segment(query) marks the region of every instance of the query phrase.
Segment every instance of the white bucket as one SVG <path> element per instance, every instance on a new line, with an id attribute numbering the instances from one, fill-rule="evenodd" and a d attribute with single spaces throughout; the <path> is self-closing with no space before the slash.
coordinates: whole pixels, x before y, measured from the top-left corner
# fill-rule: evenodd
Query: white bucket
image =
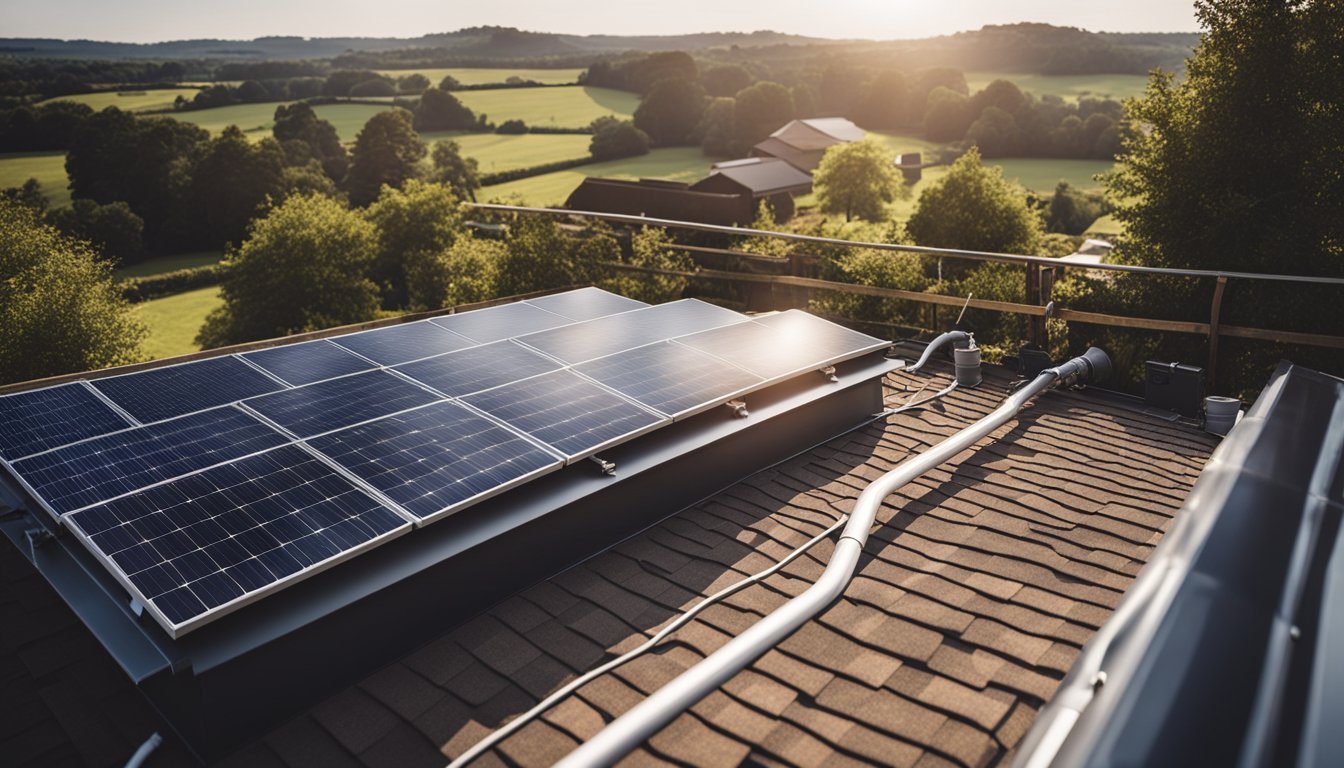
<path id="1" fill-rule="evenodd" d="M 1236 423 L 1242 402 L 1236 398 L 1217 396 L 1209 396 L 1204 399 L 1205 422 L 1204 429 L 1208 432 L 1220 435 L 1226 435 Z"/>

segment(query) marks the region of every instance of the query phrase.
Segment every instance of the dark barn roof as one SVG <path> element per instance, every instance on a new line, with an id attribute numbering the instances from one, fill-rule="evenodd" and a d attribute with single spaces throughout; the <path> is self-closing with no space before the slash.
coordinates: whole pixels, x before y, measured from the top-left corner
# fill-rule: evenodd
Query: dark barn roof
<path id="1" fill-rule="evenodd" d="M 752 156 L 778 158 L 788 163 L 803 172 L 812 173 L 819 165 L 825 149 L 807 150 L 799 149 L 778 138 L 768 138 L 753 146 L 751 152 Z"/>
<path id="2" fill-rule="evenodd" d="M 586 177 L 564 203 L 568 209 L 645 216 L 731 226 L 749 224 L 755 218 L 755 206 L 751 196 L 738 191 L 731 193 L 717 191 L 689 189 L 685 183 L 643 179 L 638 181 L 592 177 Z"/>
<path id="3" fill-rule="evenodd" d="M 805 194 L 811 191 L 812 180 L 810 176 L 782 160 L 761 158 L 754 162 L 738 162 L 719 166 L 707 177 L 689 187 L 696 191 L 713 191 L 729 193 L 746 191 L 755 199 L 778 194 Z"/>
<path id="4" fill-rule="evenodd" d="M 889 765 L 987 765 L 1010 754 L 1093 633 L 1105 622 L 1167 529 L 1216 443 L 1209 435 L 1095 395 L 1056 391 L 1042 396 L 997 434 L 888 499 L 853 583 L 839 602 L 675 721 L 632 756 L 632 764 L 673 762 L 704 765 L 874 762 Z M 987 368 L 984 386 L 954 391 L 930 407 L 885 418 L 743 480 L 588 561 L 538 583 L 276 728 L 223 762 L 251 766 L 439 766 L 579 674 L 638 643 L 704 595 L 772 563 L 847 511 L 865 485 L 900 461 L 974 421 L 998 405 L 1013 377 L 1002 369 Z M 1 546 L 0 635 L 6 717 L 0 731 L 0 751 L 12 765 L 119 764 L 158 725 L 146 704 L 79 622 L 16 552 Z M 833 547 L 828 540 L 778 574 L 708 610 L 659 649 L 593 682 L 512 737 L 477 764 L 548 765 L 655 689 L 816 579 Z M 886 380 L 888 406 L 948 384 L 951 367 L 941 363 L 926 374 L 891 373 Z M 183 764 L 186 754 L 171 737 L 149 765 Z"/>

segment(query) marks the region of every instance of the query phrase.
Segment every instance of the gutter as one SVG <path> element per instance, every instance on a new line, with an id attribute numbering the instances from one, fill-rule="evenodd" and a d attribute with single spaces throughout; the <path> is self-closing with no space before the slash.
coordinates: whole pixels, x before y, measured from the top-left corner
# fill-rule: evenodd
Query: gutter
<path id="1" fill-rule="evenodd" d="M 887 496 L 969 448 L 1015 416 L 1031 398 L 1055 386 L 1099 380 L 1110 374 L 1110 361 L 1102 350 L 1091 348 L 1084 355 L 1044 371 L 1010 396 L 996 410 L 922 453 L 906 460 L 867 487 L 860 495 L 822 576 L 802 594 L 795 597 L 625 713 L 557 764 L 565 768 L 613 765 L 686 710 L 775 646 L 839 598 L 852 579 L 881 503 Z M 929 346 L 918 367 L 938 344 L 947 341 L 946 333 Z"/>

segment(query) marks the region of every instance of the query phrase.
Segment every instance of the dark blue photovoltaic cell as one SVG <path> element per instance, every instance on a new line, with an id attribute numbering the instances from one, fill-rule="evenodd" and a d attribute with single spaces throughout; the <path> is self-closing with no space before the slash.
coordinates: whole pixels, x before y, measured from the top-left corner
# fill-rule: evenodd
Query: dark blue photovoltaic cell
<path id="1" fill-rule="evenodd" d="M 13 466 L 58 515 L 140 489 L 152 484 L 290 442 L 284 435 L 234 407 L 228 406 L 111 434 L 60 448 L 19 461 Z"/>
<path id="2" fill-rule="evenodd" d="M 568 457 L 580 456 L 612 441 L 632 436 L 665 420 L 565 369 L 464 397 L 463 401 L 535 437 Z"/>
<path id="3" fill-rule="evenodd" d="M 518 302 L 499 306 L 475 310 L 443 317 L 434 318 L 429 321 L 479 343 L 488 343 L 547 329 L 570 323 L 572 320 L 524 302 Z"/>
<path id="4" fill-rule="evenodd" d="M 331 337 L 330 341 L 384 366 L 389 366 L 460 349 L 474 345 L 472 341 L 427 321 L 420 321 L 342 336 Z"/>
<path id="5" fill-rule="evenodd" d="M 284 389 L 283 385 L 234 357 L 226 356 L 95 380 L 91 383 L 110 399 L 137 419 L 147 423 L 227 404 L 265 393 Z"/>
<path id="6" fill-rule="evenodd" d="M 533 443 L 455 403 L 443 402 L 310 440 L 310 444 L 423 520 L 546 468 L 558 468 L 562 462 Z"/>
<path id="7" fill-rule="evenodd" d="M 705 302 L 690 299 L 627 312 L 622 314 L 569 325 L 520 337 L 520 341 L 569 364 L 576 364 L 651 343 L 722 326 L 746 321 L 746 316 Z"/>
<path id="8" fill-rule="evenodd" d="M 366 544 L 379 537 L 409 527 L 409 523 L 301 448 L 285 446 L 76 513 L 69 518 L 87 538 L 173 625 L 179 627 L 237 599 L 258 592 Z"/>
<path id="9" fill-rule="evenodd" d="M 744 324 L 716 329 L 679 339 L 678 342 L 729 361 L 766 379 L 802 372 L 810 368 L 820 368 L 834 362 L 888 346 L 889 342 L 856 332 L 797 310 L 789 311 L 756 319 Z"/>
<path id="10" fill-rule="evenodd" d="M 441 398 L 384 370 L 376 370 L 275 393 L 247 401 L 246 405 L 298 436 L 308 437 L 433 402 Z"/>
<path id="11" fill-rule="evenodd" d="M 459 396 L 501 385 L 560 368 L 560 364 L 510 341 L 501 341 L 399 366 L 396 370 L 450 396 Z"/>
<path id="12" fill-rule="evenodd" d="M 107 433 L 130 426 L 128 421 L 103 402 L 82 384 L 73 383 L 0 397 L 0 456 L 10 460 L 86 438 Z"/>
<path id="13" fill-rule="evenodd" d="M 612 355 L 577 366 L 575 370 L 651 408 L 674 417 L 703 406 L 721 403 L 730 396 L 761 383 L 761 378 L 717 359 L 673 342 L 663 342 Z"/>
<path id="14" fill-rule="evenodd" d="M 286 345 L 244 353 L 243 357 L 293 386 L 299 386 L 374 368 L 374 364 L 326 340 L 318 340 L 304 343 Z"/>
<path id="15" fill-rule="evenodd" d="M 527 300 L 526 304 L 531 304 L 574 321 L 588 320 L 650 306 L 643 302 L 621 296 L 593 287 L 589 287 Z"/>

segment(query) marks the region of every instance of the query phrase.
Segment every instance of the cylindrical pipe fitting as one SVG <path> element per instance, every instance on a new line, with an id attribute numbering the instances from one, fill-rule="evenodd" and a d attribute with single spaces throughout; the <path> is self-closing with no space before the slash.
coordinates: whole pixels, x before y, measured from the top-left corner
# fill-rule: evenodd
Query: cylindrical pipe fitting
<path id="1" fill-rule="evenodd" d="M 957 384 L 962 387 L 974 387 L 982 383 L 981 360 L 981 349 L 973 343 L 970 347 L 963 349 L 958 348 L 953 350 L 955 369 L 955 376 Z"/>

